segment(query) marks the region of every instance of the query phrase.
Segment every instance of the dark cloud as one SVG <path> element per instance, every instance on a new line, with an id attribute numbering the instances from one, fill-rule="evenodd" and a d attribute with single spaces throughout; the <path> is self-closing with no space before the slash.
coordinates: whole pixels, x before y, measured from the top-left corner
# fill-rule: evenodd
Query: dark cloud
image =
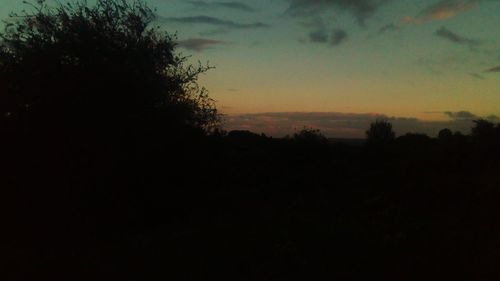
<path id="1" fill-rule="evenodd" d="M 201 36 L 206 36 L 208 37 L 216 35 L 226 34 L 230 32 L 231 31 L 225 28 L 215 28 L 217 29 L 213 29 L 199 32 L 198 34 Z"/>
<path id="2" fill-rule="evenodd" d="M 327 29 L 323 27 L 317 29 L 313 30 L 309 33 L 309 41 L 315 43 L 320 43 L 329 45 L 333 46 L 337 46 L 339 45 L 348 39 L 348 35 L 347 32 L 341 29 L 334 29 L 330 34 Z"/>
<path id="3" fill-rule="evenodd" d="M 198 8 L 209 9 L 224 8 L 236 10 L 246 12 L 255 12 L 256 10 L 252 7 L 246 4 L 240 2 L 230 1 L 225 2 L 223 1 L 212 2 L 200 1 L 186 1 L 190 4 Z"/>
<path id="4" fill-rule="evenodd" d="M 322 29 L 318 29 L 320 30 L 316 30 L 309 33 L 309 38 L 311 42 L 320 43 L 327 43 L 329 39 L 326 30 Z"/>
<path id="5" fill-rule="evenodd" d="M 328 44 L 332 46 L 336 46 L 341 44 L 348 38 L 348 34 L 343 29 L 334 29 L 333 33 L 330 33 L 334 26 L 332 23 L 336 21 L 334 15 L 345 12 L 350 14 L 355 17 L 360 25 L 364 25 L 367 19 L 373 16 L 378 9 L 384 4 L 393 0 L 287 0 L 289 4 L 285 13 L 290 16 L 298 19 L 300 24 L 309 30 L 308 35 L 310 42 Z"/>
<path id="6" fill-rule="evenodd" d="M 400 27 L 395 25 L 396 24 L 391 23 L 381 27 L 378 32 L 379 34 L 383 34 L 387 32 L 391 32 L 400 30 Z"/>
<path id="7" fill-rule="evenodd" d="M 258 29 L 271 27 L 269 25 L 261 22 L 247 23 L 241 23 L 228 20 L 223 20 L 215 17 L 205 16 L 193 16 L 189 17 L 161 17 L 158 19 L 162 22 L 176 23 L 185 24 L 202 24 L 215 26 L 232 29 Z"/>
<path id="8" fill-rule="evenodd" d="M 374 14 L 381 5 L 391 0 L 288 0 L 289 6 L 286 12 L 289 15 L 297 17 L 314 16 L 320 13 L 330 10 L 338 10 L 350 12 L 358 20 L 360 24 L 364 24 L 366 20 Z"/>
<path id="9" fill-rule="evenodd" d="M 189 38 L 191 39 L 177 41 L 177 45 L 182 48 L 189 50 L 200 52 L 212 46 L 216 45 L 227 44 L 227 42 L 216 40 L 200 38 Z"/>
<path id="10" fill-rule="evenodd" d="M 484 72 L 489 72 L 491 73 L 496 72 L 500 72 L 500 66 L 496 66 L 498 67 L 494 67 L 487 70 Z"/>
<path id="11" fill-rule="evenodd" d="M 395 130 L 398 135 L 402 135 L 408 132 L 420 133 L 424 133 L 435 137 L 441 129 L 446 128 L 464 133 L 469 133 L 472 125 L 472 120 L 477 116 L 471 113 L 465 111 L 463 112 L 450 112 L 444 113 L 451 118 L 446 121 L 426 121 L 415 118 L 395 117 L 391 117 L 381 114 L 369 114 L 347 113 L 328 112 L 324 113 L 310 112 L 294 112 L 230 115 L 226 116 L 226 130 L 244 129 L 277 137 L 282 137 L 286 135 L 293 134 L 295 130 L 299 130 L 304 127 L 311 127 L 319 129 L 328 137 L 349 138 L 364 138 L 367 130 L 372 122 L 379 118 L 387 119 L 392 123 Z"/>
<path id="12" fill-rule="evenodd" d="M 331 42 L 330 42 L 332 46 L 337 46 L 339 45 L 348 39 L 348 35 L 344 30 L 340 29 L 335 29 L 332 33 Z"/>
<path id="13" fill-rule="evenodd" d="M 457 33 L 453 32 L 448 29 L 444 27 L 442 27 L 436 31 L 435 35 L 442 38 L 454 43 L 470 46 L 471 47 L 476 46 L 480 43 L 478 41 L 458 35 Z"/>
<path id="14" fill-rule="evenodd" d="M 328 30 L 324 21 L 321 17 L 315 17 L 309 19 L 305 21 L 299 22 L 302 26 L 311 30 L 308 35 L 310 41 L 316 43 L 327 43 L 329 39 L 328 36 L 329 38 Z"/>
<path id="15" fill-rule="evenodd" d="M 470 73 L 470 76 L 477 79 L 483 80 L 486 78 L 481 75 L 477 73 Z"/>
<path id="16" fill-rule="evenodd" d="M 482 0 L 441 0 L 436 3 L 431 5 L 427 7 L 423 10 L 415 17 L 407 17 L 403 20 L 407 23 L 425 23 L 437 20 L 443 20 L 452 18 L 460 14 L 471 10 L 477 7 Z"/>
<path id="17" fill-rule="evenodd" d="M 443 113 L 450 118 L 456 120 L 472 120 L 480 118 L 476 115 L 470 112 L 466 111 L 462 111 L 454 112 L 447 111 Z"/>

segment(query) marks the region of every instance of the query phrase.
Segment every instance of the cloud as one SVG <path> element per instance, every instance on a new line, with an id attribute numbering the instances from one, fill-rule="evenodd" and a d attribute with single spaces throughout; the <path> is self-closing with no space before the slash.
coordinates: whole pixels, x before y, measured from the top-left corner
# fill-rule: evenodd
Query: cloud
<path id="1" fill-rule="evenodd" d="M 484 80 L 485 78 L 485 77 L 477 73 L 470 73 L 470 76 L 477 79 Z"/>
<path id="2" fill-rule="evenodd" d="M 425 23 L 438 20 L 444 20 L 452 18 L 460 14 L 471 10 L 476 8 L 482 0 L 442 0 L 427 7 L 423 10 L 415 17 L 406 17 L 402 20 L 406 23 Z"/>
<path id="3" fill-rule="evenodd" d="M 463 45 L 466 45 L 470 47 L 476 46 L 480 43 L 478 41 L 468 38 L 462 36 L 455 33 L 444 27 L 442 27 L 436 31 L 435 34 L 437 36 L 445 39 L 451 42 Z"/>
<path id="4" fill-rule="evenodd" d="M 225 8 L 230 9 L 246 12 L 256 12 L 256 10 L 252 7 L 243 3 L 232 1 L 226 1 L 228 2 L 220 1 L 215 2 L 197 1 L 186 1 L 190 4 L 198 8 L 209 9 Z"/>
<path id="5" fill-rule="evenodd" d="M 200 38 L 189 38 L 191 39 L 177 41 L 177 45 L 182 48 L 193 51 L 200 52 L 212 46 L 216 45 L 227 44 L 227 42 L 217 40 Z"/>
<path id="6" fill-rule="evenodd" d="M 346 11 L 352 14 L 357 19 L 360 24 L 364 24 L 366 20 L 374 14 L 381 5 L 391 0 L 288 0 L 289 6 L 286 12 L 288 15 L 296 17 L 303 17 L 316 16 L 319 14 L 329 10 L 335 10 Z"/>
<path id="7" fill-rule="evenodd" d="M 332 33 L 331 41 L 331 45 L 333 46 L 337 46 L 339 45 L 348 39 L 348 35 L 344 30 L 340 29 L 335 29 Z"/>
<path id="8" fill-rule="evenodd" d="M 326 28 L 320 28 L 315 30 L 314 30 L 309 33 L 309 38 L 310 42 L 317 43 L 321 43 L 328 44 L 332 46 L 337 46 L 339 45 L 348 39 L 348 35 L 345 30 L 339 29 L 334 29 L 329 36 L 328 32 Z"/>
<path id="9" fill-rule="evenodd" d="M 368 113 L 364 114 L 356 113 L 320 112 L 292 112 L 270 113 L 231 115 L 226 116 L 226 130 L 249 130 L 258 133 L 264 133 L 271 136 L 280 137 L 291 134 L 305 127 L 311 127 L 319 129 L 328 137 L 347 138 L 364 138 L 367 130 L 372 122 L 379 118 L 383 118 L 387 119 L 392 123 L 395 130 L 398 135 L 402 135 L 408 132 L 420 133 L 424 133 L 435 137 L 441 129 L 446 128 L 464 133 L 469 133 L 472 125 L 472 120 L 477 116 L 469 112 L 464 111 L 462 112 L 449 112 L 445 113 L 451 119 L 443 121 L 426 121 L 415 118 L 395 117 L 390 117 L 382 114 Z"/>
<path id="10" fill-rule="evenodd" d="M 487 120 L 491 121 L 492 122 L 498 122 L 500 121 L 500 117 L 497 116 L 492 114 L 492 115 L 487 116 L 486 119 Z"/>
<path id="11" fill-rule="evenodd" d="M 302 26 L 308 29 L 309 42 L 330 44 L 328 45 L 335 46 L 342 44 L 349 37 L 345 30 L 338 28 L 331 23 L 337 21 L 332 13 L 347 13 L 351 15 L 357 20 L 360 25 L 365 25 L 367 19 L 373 16 L 378 9 L 384 4 L 393 0 L 288 0 L 288 5 L 285 14 L 294 18 L 297 18 Z M 299 41 L 303 42 L 305 40 L 301 39 Z"/>
<path id="12" fill-rule="evenodd" d="M 299 22 L 302 26 L 311 30 L 308 35 L 309 39 L 310 42 L 317 43 L 327 43 L 329 39 L 328 30 L 324 21 L 321 17 L 315 17 L 309 19 L 305 21 Z"/>
<path id="13" fill-rule="evenodd" d="M 247 23 L 241 23 L 228 20 L 223 20 L 215 17 L 205 16 L 193 16 L 189 17 L 158 17 L 161 22 L 177 23 L 184 24 L 202 24 L 220 27 L 232 29 L 254 29 L 269 28 L 269 25 L 261 22 Z"/>
<path id="14" fill-rule="evenodd" d="M 496 72 L 500 72 L 500 66 L 496 66 L 498 67 L 494 67 L 487 70 L 484 72 L 491 73 Z"/>
<path id="15" fill-rule="evenodd" d="M 309 38 L 311 42 L 318 43 L 327 43 L 328 41 L 328 35 L 325 29 L 319 29 L 309 33 Z"/>
<path id="16" fill-rule="evenodd" d="M 395 25 L 396 24 L 391 23 L 381 27 L 378 32 L 379 34 L 383 34 L 387 32 L 392 32 L 400 30 L 400 27 Z"/>
<path id="17" fill-rule="evenodd" d="M 453 112 L 447 111 L 443 113 L 454 121 L 463 121 L 470 122 L 474 120 L 483 119 L 493 122 L 498 122 L 500 121 L 499 117 L 493 114 L 489 115 L 485 117 L 477 115 L 467 111 L 461 111 Z"/>
<path id="18" fill-rule="evenodd" d="M 462 111 L 454 112 L 447 111 L 443 113 L 450 118 L 456 120 L 472 120 L 480 118 L 476 115 L 470 112 L 466 111 Z"/>

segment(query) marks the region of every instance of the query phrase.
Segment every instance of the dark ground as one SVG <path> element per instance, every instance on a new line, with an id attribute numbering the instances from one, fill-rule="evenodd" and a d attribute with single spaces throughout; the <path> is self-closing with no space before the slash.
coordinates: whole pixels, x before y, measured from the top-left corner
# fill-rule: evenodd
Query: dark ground
<path id="1" fill-rule="evenodd" d="M 327 280 L 500 280 L 500 156 L 498 142 L 459 137 L 448 140 L 401 138 L 392 143 L 364 146 L 289 139 L 273 139 L 243 133 L 221 137 L 158 140 L 157 144 L 137 141 L 108 145 L 102 140 L 89 151 L 82 147 L 71 147 L 63 140 L 29 140 L 6 152 L 3 157 L 2 228 L 0 273 L 3 280 Z"/>

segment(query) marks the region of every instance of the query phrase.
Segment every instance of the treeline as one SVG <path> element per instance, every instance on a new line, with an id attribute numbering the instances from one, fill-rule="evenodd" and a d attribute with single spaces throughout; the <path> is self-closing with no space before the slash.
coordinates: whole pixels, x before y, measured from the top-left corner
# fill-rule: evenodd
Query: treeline
<path id="1" fill-rule="evenodd" d="M 363 147 L 330 142 L 317 131 L 307 129 L 287 138 L 278 139 L 243 131 L 203 136 L 189 136 L 161 142 L 146 141 L 137 146 L 117 148 L 113 153 L 106 150 L 70 152 L 52 147 L 47 151 L 40 148 L 10 159 L 2 190 L 5 239 L 2 246 L 6 255 L 4 272 L 14 280 L 20 275 L 28 279 L 58 275 L 79 280 L 91 278 L 104 279 L 119 277 L 126 280 L 167 278 L 173 280 L 192 280 L 215 275 L 226 281 L 235 277 L 245 280 L 288 280 L 345 278 L 349 280 L 364 280 L 373 278 L 418 280 L 452 278 L 474 280 L 494 279 L 500 274 L 496 262 L 499 257 L 500 184 L 498 139 L 477 129 L 481 121 L 474 126 L 470 135 L 432 138 L 412 133 L 383 142 L 369 140 Z"/>

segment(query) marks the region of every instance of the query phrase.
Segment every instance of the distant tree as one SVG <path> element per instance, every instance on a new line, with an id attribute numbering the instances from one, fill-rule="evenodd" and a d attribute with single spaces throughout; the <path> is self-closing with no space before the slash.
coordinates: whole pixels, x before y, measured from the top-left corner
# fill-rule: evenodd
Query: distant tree
<path id="1" fill-rule="evenodd" d="M 150 25 L 155 17 L 154 12 L 141 1 L 111 0 L 97 0 L 95 5 L 90 6 L 83 0 L 70 4 L 59 4 L 54 7 L 47 4 L 45 0 L 37 0 L 28 11 L 11 15 L 11 20 L 5 22 L 5 30 L 0 33 L 0 116 L 2 128 L 32 128 L 53 127 L 63 132 L 74 128 L 106 131 L 123 129 L 128 131 L 135 123 L 135 129 L 156 124 L 158 130 L 169 130 L 188 127 L 205 132 L 211 132 L 219 124 L 219 116 L 213 102 L 209 97 L 206 90 L 197 84 L 197 77 L 210 67 L 188 65 L 185 58 L 176 54 L 173 37 Z"/>
<path id="2" fill-rule="evenodd" d="M 218 138 L 227 136 L 228 132 L 227 131 L 222 129 L 223 128 L 215 128 L 212 132 L 212 137 L 214 137 Z"/>
<path id="3" fill-rule="evenodd" d="M 471 132 L 472 137 L 480 139 L 488 139 L 494 137 L 495 133 L 495 124 L 487 120 L 483 119 L 473 120 L 474 126 L 472 127 Z"/>
<path id="4" fill-rule="evenodd" d="M 372 123 L 371 122 L 370 128 L 366 133 L 366 135 L 368 143 L 387 143 L 393 141 L 395 138 L 395 133 L 393 130 L 392 124 L 387 120 L 383 119 L 379 119 Z"/>
<path id="5" fill-rule="evenodd" d="M 433 143 L 433 139 L 427 135 L 422 133 L 407 133 L 404 135 L 400 136 L 396 139 L 396 143 L 398 148 L 403 150 L 407 154 L 411 154 L 419 156 L 423 152 L 430 148 L 431 144 Z"/>
<path id="6" fill-rule="evenodd" d="M 316 144 L 324 144 L 328 142 L 327 138 L 323 135 L 319 129 L 308 128 L 304 127 L 303 129 L 298 132 L 294 133 L 293 138 L 293 140 L 299 142 L 303 143 Z"/>
<path id="7" fill-rule="evenodd" d="M 440 130 L 438 134 L 438 139 L 445 142 L 450 141 L 453 137 L 453 133 L 450 129 L 446 128 L 441 130 Z"/>

